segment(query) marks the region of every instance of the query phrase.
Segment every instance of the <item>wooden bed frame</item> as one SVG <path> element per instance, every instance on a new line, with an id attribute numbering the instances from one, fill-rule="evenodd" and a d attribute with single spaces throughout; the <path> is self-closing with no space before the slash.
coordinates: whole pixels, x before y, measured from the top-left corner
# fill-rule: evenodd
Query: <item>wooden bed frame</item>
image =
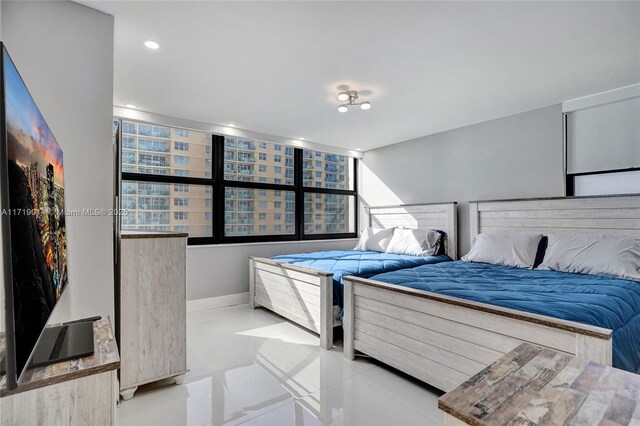
<path id="1" fill-rule="evenodd" d="M 346 277 L 344 289 L 344 356 L 353 360 L 356 351 L 364 353 L 444 391 L 449 391 L 465 381 L 523 342 L 529 342 L 572 354 L 607 365 L 612 363 L 612 330 L 587 325 L 466 300 L 355 277 Z M 479 233 L 514 232 L 566 233 L 575 232 L 626 235 L 633 238 L 640 238 L 640 195 L 627 196 L 581 197 L 470 202 L 471 240 Z"/>
<path id="2" fill-rule="evenodd" d="M 333 328 L 342 324 L 339 306 L 333 306 L 333 274 L 309 268 L 289 264 L 265 258 L 249 257 L 250 308 L 262 306 L 320 335 L 320 344 L 323 349 L 333 348 Z M 384 227 L 402 226 L 409 228 L 432 229 L 439 230 L 445 233 L 445 252 L 455 260 L 457 253 L 457 227 L 456 202 L 450 203 L 420 204 L 374 207 L 366 208 L 369 219 L 369 226 Z"/>

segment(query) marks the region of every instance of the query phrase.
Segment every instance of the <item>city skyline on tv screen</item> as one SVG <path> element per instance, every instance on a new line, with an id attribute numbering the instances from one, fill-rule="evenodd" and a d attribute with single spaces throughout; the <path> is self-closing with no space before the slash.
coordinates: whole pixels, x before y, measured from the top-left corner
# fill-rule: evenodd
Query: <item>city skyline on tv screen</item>
<path id="1" fill-rule="evenodd" d="M 22 370 L 68 280 L 67 272 L 66 232 L 64 210 L 63 152 L 56 140 L 6 51 L 3 51 L 5 104 L 5 120 L 8 163 L 9 204 L 10 210 L 13 287 L 14 324 L 16 335 L 16 357 L 18 373 Z"/>

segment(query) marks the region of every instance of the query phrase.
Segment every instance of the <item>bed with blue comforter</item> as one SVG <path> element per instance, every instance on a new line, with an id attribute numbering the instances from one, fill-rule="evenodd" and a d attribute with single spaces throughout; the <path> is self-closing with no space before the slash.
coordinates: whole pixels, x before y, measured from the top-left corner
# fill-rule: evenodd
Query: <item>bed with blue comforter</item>
<path id="1" fill-rule="evenodd" d="M 389 272 L 373 276 L 373 280 L 518 310 L 605 328 L 613 330 L 613 366 L 630 372 L 640 372 L 640 282 L 603 276 L 587 275 L 550 271 L 523 269 L 489 264 L 454 261 Z"/>
<path id="2" fill-rule="evenodd" d="M 367 278 L 385 272 L 394 271 L 404 268 L 413 268 L 417 266 L 452 261 L 447 255 L 427 256 L 416 256 L 373 251 L 353 250 L 341 250 L 339 251 L 325 251 L 297 254 L 281 255 L 270 258 L 276 261 L 333 273 L 333 294 L 334 304 L 343 307 L 343 277 L 352 276 Z"/>

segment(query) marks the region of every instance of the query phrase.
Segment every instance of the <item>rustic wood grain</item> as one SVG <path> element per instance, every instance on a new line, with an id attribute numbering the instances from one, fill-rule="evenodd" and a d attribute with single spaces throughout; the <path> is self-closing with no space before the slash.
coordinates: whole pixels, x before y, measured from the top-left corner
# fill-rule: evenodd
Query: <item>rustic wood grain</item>
<path id="1" fill-rule="evenodd" d="M 438 406 L 442 411 L 464 423 L 478 426 L 525 425 L 590 424 L 617 425 L 639 424 L 640 420 L 640 376 L 550 349 L 524 343 L 500 359 L 439 399 Z"/>
<path id="2" fill-rule="evenodd" d="M 553 233 L 589 233 L 619 235 L 635 238 L 640 237 L 640 195 L 620 195 L 619 196 L 573 197 L 471 202 L 470 206 L 471 240 L 479 233 L 525 232 L 548 234 Z"/>
<path id="3" fill-rule="evenodd" d="M 456 213 L 457 205 L 454 201 L 450 203 L 408 204 L 407 205 L 375 206 L 366 207 L 366 212 L 368 216 L 368 225 L 374 227 L 383 228 L 387 228 L 399 226 L 411 228 L 440 230 L 445 233 L 444 238 L 445 253 L 455 260 L 457 257 L 457 215 Z"/>
<path id="4" fill-rule="evenodd" d="M 17 388 L 10 391 L 6 389 L 2 380 L 0 404 L 0 424 L 5 425 L 106 425 L 115 424 L 115 415 L 117 388 L 116 372 L 120 362 L 117 346 L 110 320 L 107 318 L 94 322 L 94 354 L 89 356 L 73 360 L 63 361 L 55 364 L 33 368 L 26 371 L 20 384 Z M 1 337 L 0 344 L 4 346 L 4 337 Z"/>
<path id="5" fill-rule="evenodd" d="M 24 372 L 20 385 L 12 390 L 5 389 L 6 379 L 3 375 L 0 384 L 0 398 L 39 388 L 117 369 L 120 365 L 120 358 L 110 319 L 104 318 L 94 322 L 94 354 L 80 358 L 29 369 Z M 0 338 L 0 347 L 4 349 L 4 334 Z M 52 324 L 48 327 L 58 326 L 62 324 Z"/>
<path id="6" fill-rule="evenodd" d="M 612 335 L 612 330 L 581 323 L 516 310 L 454 297 L 443 295 L 436 293 L 382 282 L 363 278 L 349 276 L 344 279 L 372 288 L 375 288 L 397 294 L 403 294 L 462 307 L 477 311 L 483 312 L 558 329 L 606 340 L 610 339 Z"/>
<path id="7" fill-rule="evenodd" d="M 122 362 L 120 373 L 120 391 L 131 389 L 143 384 L 181 375 L 187 372 L 186 361 L 186 237 L 171 238 L 141 238 L 123 239 L 121 246 L 122 252 L 120 290 L 120 328 L 119 332 L 121 348 Z"/>
<path id="8" fill-rule="evenodd" d="M 323 349 L 333 348 L 333 327 L 340 325 L 339 307 L 333 305 L 333 273 L 290 264 L 272 259 L 256 257 L 249 257 L 249 304 L 251 308 L 264 307 L 320 335 L 320 344 Z M 456 203 L 435 203 L 394 206 L 372 207 L 367 208 L 371 225 L 381 227 L 404 226 L 425 229 L 437 229 L 446 233 L 445 244 L 447 254 L 455 259 L 457 254 L 457 224 Z M 354 346 L 346 344 L 349 349 Z"/>

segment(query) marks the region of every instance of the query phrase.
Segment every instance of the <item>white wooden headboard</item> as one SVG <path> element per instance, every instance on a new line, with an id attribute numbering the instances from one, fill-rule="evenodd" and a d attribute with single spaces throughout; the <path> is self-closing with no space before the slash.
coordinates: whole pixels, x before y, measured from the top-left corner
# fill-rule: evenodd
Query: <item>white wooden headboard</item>
<path id="1" fill-rule="evenodd" d="M 619 235 L 640 238 L 640 194 L 633 195 L 548 198 L 470 202 L 470 237 L 472 242 L 476 235 L 480 233 L 513 232 L 538 232 L 543 234 L 558 233 L 593 233 Z"/>
<path id="2" fill-rule="evenodd" d="M 448 203 L 412 204 L 403 205 L 366 207 L 367 213 L 369 217 L 369 226 L 381 228 L 398 227 L 439 230 L 445 233 L 445 253 L 455 260 L 457 257 L 457 215 L 456 202 Z"/>

